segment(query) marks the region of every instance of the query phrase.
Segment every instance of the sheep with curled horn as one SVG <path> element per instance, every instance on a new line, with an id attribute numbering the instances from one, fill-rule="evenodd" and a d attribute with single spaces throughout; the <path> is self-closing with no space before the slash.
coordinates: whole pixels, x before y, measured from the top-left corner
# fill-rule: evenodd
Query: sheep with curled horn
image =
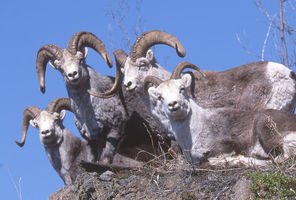
<path id="1" fill-rule="evenodd" d="M 195 102 L 204 107 L 208 108 L 229 107 L 247 110 L 277 109 L 293 113 L 296 105 L 296 81 L 294 72 L 283 65 L 278 63 L 265 62 L 255 62 L 229 69 L 225 71 L 218 72 L 214 71 L 203 71 L 204 76 L 196 72 L 191 73 L 194 77 L 193 92 L 193 98 Z M 169 34 L 158 30 L 143 33 L 135 42 L 129 55 L 123 52 L 117 56 L 122 60 L 121 68 L 124 74 L 124 84 L 128 91 L 142 93 L 143 91 L 143 82 L 146 76 L 150 75 L 155 76 L 162 80 L 166 80 L 170 78 L 171 73 L 166 70 L 155 61 L 153 51 L 148 48 L 158 44 L 165 44 L 175 48 L 179 56 L 185 56 L 185 51 L 182 45 L 176 38 Z"/>
<path id="2" fill-rule="evenodd" d="M 23 115 L 22 130 L 22 137 L 21 142 L 16 142 L 20 147 L 24 146 L 26 137 L 29 124 L 38 129 L 39 131 L 40 142 L 44 147 L 49 160 L 51 164 L 56 171 L 63 180 L 66 185 L 71 184 L 75 180 L 77 175 L 81 172 L 80 162 L 83 160 L 86 161 L 90 161 L 92 160 L 89 147 L 86 141 L 79 138 L 73 135 L 68 129 L 63 126 L 63 120 L 65 116 L 65 110 L 68 110 L 72 112 L 69 99 L 65 98 L 57 98 L 50 103 L 44 111 L 37 107 L 33 106 L 27 107 L 24 111 Z"/>
<path id="3" fill-rule="evenodd" d="M 82 31 L 74 34 L 69 41 L 66 49 L 62 49 L 56 45 L 45 45 L 39 49 L 37 56 L 37 62 L 36 67 L 41 91 L 45 93 L 45 70 L 48 62 L 53 68 L 58 70 L 62 74 L 66 86 L 72 109 L 75 115 L 75 123 L 81 134 L 89 143 L 92 147 L 93 158 L 92 162 L 101 161 L 107 163 L 112 163 L 112 159 L 122 140 L 126 137 L 124 144 L 127 146 L 137 145 L 143 141 L 143 145 L 149 144 L 147 151 L 152 152 L 153 150 L 150 144 L 150 139 L 147 128 L 143 125 L 144 119 L 132 113 L 127 113 L 121 94 L 112 92 L 115 86 L 121 82 L 120 75 L 120 70 L 116 70 L 117 78 L 113 84 L 114 79 L 112 77 L 102 76 L 84 62 L 87 55 L 87 47 L 91 47 L 100 54 L 108 65 L 112 67 L 112 61 L 103 43 L 93 33 Z M 87 92 L 90 90 L 95 91 L 100 98 L 94 97 Z M 103 153 L 101 153 L 101 147 L 104 147 Z M 130 137 L 126 133 L 132 133 Z"/>
<path id="4" fill-rule="evenodd" d="M 40 141 L 44 148 L 50 162 L 53 167 L 62 179 L 66 185 L 68 185 L 74 182 L 78 174 L 84 171 L 81 166 L 81 162 L 90 162 L 93 160 L 90 146 L 86 140 L 82 140 L 71 133 L 68 129 L 63 126 L 63 120 L 65 116 L 65 110 L 72 111 L 69 98 L 57 98 L 50 103 L 44 111 L 35 106 L 28 107 L 24 110 L 22 126 L 22 137 L 21 142 L 16 142 L 20 147 L 24 146 L 29 124 L 38 129 L 39 133 Z M 114 161 L 115 166 L 132 167 L 141 167 L 142 163 L 127 157 L 119 154 L 115 154 Z"/>
<path id="5" fill-rule="evenodd" d="M 150 110 L 157 119 L 165 126 L 173 132 L 177 142 L 183 151 L 188 162 L 198 165 L 208 161 L 210 165 L 228 165 L 265 166 L 271 164 L 272 157 L 279 163 L 296 154 L 296 116 L 292 113 L 271 109 L 256 111 L 246 111 L 230 108 L 205 108 L 196 103 L 189 95 L 190 87 L 192 83 L 192 76 L 189 74 L 180 75 L 184 68 L 193 68 L 198 69 L 195 65 L 185 62 L 178 65 L 175 69 L 170 80 L 163 81 L 156 77 L 152 76 L 147 76 L 144 82 L 145 89 L 149 96 L 151 104 Z"/>

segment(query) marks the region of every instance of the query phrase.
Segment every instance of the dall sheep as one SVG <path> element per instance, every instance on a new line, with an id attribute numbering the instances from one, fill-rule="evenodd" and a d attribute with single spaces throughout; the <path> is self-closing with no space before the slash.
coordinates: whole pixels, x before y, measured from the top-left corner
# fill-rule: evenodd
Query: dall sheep
<path id="1" fill-rule="evenodd" d="M 41 109 L 35 106 L 31 106 L 26 108 L 23 113 L 22 132 L 22 138 L 21 142 L 15 142 L 21 147 L 24 145 L 27 133 L 28 128 L 30 123 L 31 125 L 39 130 L 39 135 L 41 143 L 44 147 L 49 160 L 51 164 L 56 171 L 62 179 L 66 185 L 71 184 L 75 180 L 77 175 L 82 171 L 80 164 L 81 161 L 90 161 L 92 160 L 89 147 L 86 141 L 79 138 L 73 135 L 68 129 L 63 126 L 63 120 L 65 116 L 65 110 L 72 111 L 69 99 L 63 98 L 57 98 L 49 104 L 45 110 L 41 110 Z"/>
<path id="2" fill-rule="evenodd" d="M 196 103 L 203 107 L 209 108 L 216 107 L 229 107 L 247 110 L 251 110 L 274 109 L 286 111 L 293 113 L 296 105 L 296 77 L 293 71 L 281 64 L 272 62 L 254 62 L 221 72 L 209 71 L 203 71 L 204 76 L 199 73 L 193 72 L 194 80 L 193 91 L 193 98 Z M 153 52 L 149 48 L 157 44 L 166 44 L 176 49 L 178 54 L 182 57 L 185 56 L 185 51 L 180 42 L 175 42 L 169 41 L 173 36 L 162 31 L 154 30 L 142 34 L 135 42 L 129 55 L 123 53 L 117 56 L 122 60 L 122 69 L 125 78 L 124 83 L 128 91 L 132 91 L 137 90 L 140 94 L 143 90 L 143 82 L 146 76 L 150 75 L 155 76 L 162 80 L 166 80 L 170 78 L 171 73 L 166 70 L 157 63 L 156 63 Z"/>
<path id="3" fill-rule="evenodd" d="M 146 77 L 144 84 L 145 89 L 148 93 L 150 100 L 150 109 L 153 114 L 163 125 L 172 130 L 177 142 L 183 151 L 188 162 L 196 164 L 200 164 L 208 160 L 217 165 L 221 164 L 227 160 L 234 165 L 239 163 L 246 165 L 266 165 L 270 163 L 271 156 L 281 161 L 290 156 L 295 155 L 296 151 L 296 116 L 291 113 L 272 109 L 257 111 L 246 111 L 230 108 L 204 108 L 195 102 L 189 95 L 190 88 L 192 81 L 192 76 L 189 74 L 180 75 L 184 68 L 190 68 L 200 70 L 194 65 L 186 62 L 182 62 L 176 67 L 170 79 L 165 81 L 160 80 L 156 77 L 150 76 Z M 230 155 L 225 159 L 218 160 L 225 155 Z"/>
<path id="4" fill-rule="evenodd" d="M 70 40 L 66 49 L 62 49 L 56 45 L 45 45 L 39 49 L 37 56 L 37 62 L 36 67 L 39 79 L 40 88 L 42 92 L 45 92 L 45 71 L 48 61 L 52 67 L 60 71 L 64 79 L 69 97 L 71 102 L 71 106 L 75 115 L 75 122 L 82 136 L 93 145 L 92 151 L 94 156 L 93 162 L 100 161 L 107 163 L 111 163 L 114 155 L 124 137 L 131 132 L 135 133 L 130 137 L 133 141 L 126 139 L 127 143 L 134 143 L 136 145 L 141 142 L 141 136 L 146 136 L 142 138 L 144 142 L 151 141 L 147 129 L 143 124 L 152 117 L 151 114 L 146 118 L 141 117 L 142 114 L 134 114 L 131 109 L 129 113 L 121 94 L 109 93 L 109 89 L 113 90 L 113 78 L 101 75 L 92 68 L 84 63 L 87 55 L 87 47 L 91 47 L 100 54 L 109 66 L 112 66 L 112 61 L 104 45 L 93 33 L 82 31 L 73 35 Z M 125 100 L 131 104 L 130 108 L 139 107 L 146 108 L 138 104 L 139 100 L 135 99 L 132 102 Z M 88 93 L 89 89 L 99 94 L 99 98 L 93 96 Z M 97 151 L 101 146 L 105 147 L 103 153 Z M 114 83 L 122 81 L 120 79 L 116 79 Z M 115 72 L 120 73 L 120 69 Z M 154 129 L 159 129 L 156 125 Z M 148 125 L 148 129 L 152 127 Z"/>
<path id="5" fill-rule="evenodd" d="M 25 141 L 29 124 L 38 129 L 41 144 L 44 146 L 46 153 L 51 164 L 62 179 L 66 185 L 68 185 L 74 182 L 78 174 L 84 171 L 81 166 L 81 162 L 90 162 L 93 160 L 91 151 L 91 147 L 86 140 L 82 140 L 71 133 L 68 129 L 63 126 L 63 120 L 66 114 L 65 110 L 72 111 L 69 98 L 57 98 L 50 103 L 44 111 L 34 105 L 26 108 L 23 114 L 22 131 L 22 138 L 21 142 L 16 142 L 21 148 L 25 143 Z M 141 167 L 142 163 L 119 154 L 115 154 L 113 163 L 125 167 Z"/>

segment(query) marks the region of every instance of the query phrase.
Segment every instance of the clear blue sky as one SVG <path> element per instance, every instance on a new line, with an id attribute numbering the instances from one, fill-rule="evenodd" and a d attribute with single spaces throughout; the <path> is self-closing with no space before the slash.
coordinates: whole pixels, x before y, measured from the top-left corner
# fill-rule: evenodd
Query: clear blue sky
<path id="1" fill-rule="evenodd" d="M 59 72 L 48 66 L 46 76 L 46 93 L 42 94 L 39 90 L 38 80 L 35 68 L 37 50 L 45 44 L 55 44 L 65 48 L 70 37 L 78 31 L 90 31 L 102 40 L 111 55 L 114 50 L 122 48 L 129 53 L 123 32 L 119 29 L 109 13 L 111 8 L 116 12 L 120 1 L 113 0 L 65 1 L 57 0 L 45 1 L 29 0 L 25 1 L 17 0 L 1 0 L 0 5 L 0 42 L 1 73 L 0 84 L 1 90 L 0 117 L 1 129 L 0 152 L 0 199 L 19 199 L 13 182 L 20 186 L 22 199 L 27 200 L 34 200 L 47 199 L 50 195 L 63 186 L 62 181 L 49 163 L 43 147 L 40 143 L 38 133 L 33 127 L 29 127 L 26 143 L 23 148 L 19 148 L 13 141 L 21 139 L 21 126 L 23 110 L 29 106 L 34 105 L 44 109 L 51 100 L 58 97 L 68 97 L 63 80 Z M 259 60 L 259 58 L 247 54 L 238 41 L 236 36 L 239 35 L 243 43 L 250 50 L 260 55 L 268 27 L 268 20 L 257 8 L 253 0 L 222 0 L 204 1 L 190 0 L 186 1 L 168 0 L 149 0 L 142 3 L 140 8 L 141 20 L 140 33 L 155 29 L 168 32 L 176 36 L 182 43 L 186 49 L 187 55 L 182 59 L 177 56 L 174 50 L 169 47 L 159 45 L 154 49 L 156 58 L 166 69 L 171 70 L 181 61 L 189 61 L 206 70 L 224 70 L 250 62 Z M 133 43 L 135 38 L 135 30 L 139 14 L 134 0 L 127 0 L 129 4 L 129 11 L 123 10 L 125 17 L 123 25 Z M 114 69 L 110 70 L 98 54 L 90 51 L 87 63 L 94 67 L 100 74 L 114 75 Z M 278 0 L 265 0 L 264 2 L 271 14 L 275 14 L 278 9 Z M 71 113 L 67 113 L 64 125 L 78 135 Z M 268 40 L 266 59 L 276 61 L 277 57 L 272 54 L 272 41 Z"/>

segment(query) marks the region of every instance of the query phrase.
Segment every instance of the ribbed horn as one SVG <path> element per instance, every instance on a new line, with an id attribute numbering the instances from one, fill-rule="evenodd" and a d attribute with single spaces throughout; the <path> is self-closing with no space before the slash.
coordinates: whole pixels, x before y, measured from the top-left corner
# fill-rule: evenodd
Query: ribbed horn
<path id="1" fill-rule="evenodd" d="M 138 58 L 143 57 L 145 57 L 147 52 L 149 48 L 156 44 L 165 44 L 172 47 L 172 48 L 176 49 L 177 54 L 181 57 L 184 57 L 186 53 L 184 48 L 180 41 L 175 37 L 172 35 L 168 33 L 157 30 L 153 30 L 142 34 L 136 41 L 133 46 L 129 56 L 134 63 Z"/>
<path id="2" fill-rule="evenodd" d="M 181 74 L 184 69 L 188 68 L 193 69 L 199 72 L 204 76 L 205 76 L 204 73 L 201 72 L 200 68 L 191 63 L 187 62 L 182 62 L 178 64 L 175 68 L 170 78 L 171 79 L 177 79 L 181 78 Z"/>
<path id="3" fill-rule="evenodd" d="M 22 130 L 22 137 L 21 142 L 15 141 L 18 146 L 22 147 L 25 143 L 26 136 L 27 134 L 27 130 L 29 125 L 29 121 L 35 118 L 39 115 L 41 111 L 38 107 L 34 106 L 29 106 L 31 107 L 26 108 L 23 113 Z"/>
<path id="4" fill-rule="evenodd" d="M 76 51 L 80 51 L 82 52 L 85 47 L 89 47 L 93 49 L 101 55 L 110 68 L 111 68 L 113 64 L 110 56 L 102 41 L 99 39 L 93 34 L 89 32 L 85 31 L 81 31 L 74 34 L 70 39 L 67 46 L 68 51 L 73 55 L 74 55 L 78 52 Z"/>
<path id="5" fill-rule="evenodd" d="M 147 92 L 149 88 L 149 84 L 151 83 L 156 87 L 163 82 L 162 80 L 154 76 L 147 76 L 144 80 L 144 90 L 145 94 Z"/>
<path id="6" fill-rule="evenodd" d="M 50 112 L 55 112 L 60 113 L 62 109 L 63 111 L 64 109 L 72 112 L 73 114 L 73 111 L 71 107 L 70 99 L 66 98 L 57 98 L 53 100 L 46 108 L 47 111 Z"/>
<path id="7" fill-rule="evenodd" d="M 122 49 L 117 49 L 119 50 L 115 50 L 113 53 L 114 56 L 116 61 L 116 66 L 117 64 L 121 67 L 124 67 L 126 60 L 128 56 Z"/>
<path id="8" fill-rule="evenodd" d="M 62 49 L 56 45 L 50 44 L 52 45 L 45 45 L 39 49 L 38 54 L 37 52 L 36 69 L 39 81 L 40 89 L 42 93 L 45 93 L 45 73 L 47 64 L 49 60 L 55 61 L 56 60 L 62 60 L 63 56 Z"/>
<path id="9" fill-rule="evenodd" d="M 94 96 L 101 98 L 109 98 L 115 95 L 118 91 L 120 89 L 123 78 L 123 75 L 121 71 L 121 67 L 123 66 L 127 57 L 127 54 L 122 50 L 117 50 L 113 52 L 115 58 L 116 66 L 116 74 L 115 81 L 112 87 L 109 91 L 102 93 L 98 93 L 91 90 L 88 90 L 88 93 Z M 123 62 L 123 65 L 122 64 Z"/>

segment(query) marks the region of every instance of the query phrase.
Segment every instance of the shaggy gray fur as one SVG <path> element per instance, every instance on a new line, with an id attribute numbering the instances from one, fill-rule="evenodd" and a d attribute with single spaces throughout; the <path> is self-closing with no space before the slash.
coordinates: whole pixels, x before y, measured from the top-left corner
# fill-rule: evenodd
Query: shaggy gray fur
<path id="1" fill-rule="evenodd" d="M 160 122 L 166 127 L 172 131 L 178 143 L 181 147 L 189 163 L 199 164 L 213 157 L 218 157 L 224 154 L 229 154 L 242 155 L 248 158 L 267 159 L 271 156 L 276 157 L 279 161 L 296 153 L 296 115 L 282 111 L 275 110 L 251 111 L 245 111 L 229 108 L 204 108 L 200 106 L 188 96 L 188 92 L 191 82 L 191 76 L 185 74 L 181 79 L 169 80 L 162 83 L 157 87 L 151 87 L 148 91 L 151 102 L 151 111 Z M 185 91 L 181 88 L 187 88 Z"/>

